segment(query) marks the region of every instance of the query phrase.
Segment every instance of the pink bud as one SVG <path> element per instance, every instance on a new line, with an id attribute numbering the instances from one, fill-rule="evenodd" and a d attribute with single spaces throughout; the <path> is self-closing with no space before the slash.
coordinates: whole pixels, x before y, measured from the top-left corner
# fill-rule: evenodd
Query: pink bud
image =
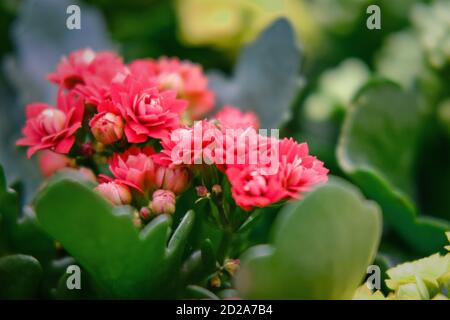
<path id="1" fill-rule="evenodd" d="M 212 186 L 212 192 L 217 195 L 218 193 L 219 195 L 222 191 L 222 189 L 220 185 L 218 184 L 216 184 Z"/>
<path id="2" fill-rule="evenodd" d="M 224 263 L 224 269 L 232 276 L 234 276 L 238 269 L 240 265 L 240 260 L 238 259 L 226 259 Z"/>
<path id="3" fill-rule="evenodd" d="M 149 220 L 151 216 L 151 213 L 149 208 L 147 207 L 142 207 L 139 212 L 139 216 L 144 220 Z"/>
<path id="4" fill-rule="evenodd" d="M 167 167 L 159 166 L 156 171 L 155 177 L 156 183 L 157 188 L 162 189 L 169 190 L 177 194 L 181 193 L 186 190 L 189 185 L 190 181 L 190 177 L 188 169 L 183 167 L 177 168 L 172 169 Z"/>
<path id="5" fill-rule="evenodd" d="M 115 182 L 106 182 L 99 185 L 94 189 L 98 192 L 113 204 L 116 205 L 121 205 L 130 204 L 132 198 L 129 188 L 124 185 L 119 184 Z"/>
<path id="6" fill-rule="evenodd" d="M 149 206 L 152 212 L 157 215 L 160 214 L 173 214 L 175 211 L 175 201 L 176 203 L 175 195 L 172 191 L 159 189 L 154 192 Z"/>
<path id="7" fill-rule="evenodd" d="M 206 197 L 208 193 L 208 191 L 206 187 L 204 186 L 198 186 L 196 187 L 197 195 L 200 197 Z"/>
<path id="8" fill-rule="evenodd" d="M 56 172 L 69 166 L 70 166 L 71 160 L 67 156 L 53 152 L 49 150 L 45 150 L 40 152 L 38 156 L 38 161 L 41 171 L 45 177 L 51 176 Z"/>
<path id="9" fill-rule="evenodd" d="M 95 151 L 92 143 L 88 142 L 80 145 L 80 151 L 82 155 L 88 158 L 92 157 L 94 155 Z"/>
<path id="10" fill-rule="evenodd" d="M 39 118 L 39 122 L 42 126 L 47 134 L 52 134 L 60 132 L 64 128 L 66 120 L 66 116 L 65 113 L 58 109 L 54 108 L 47 108 L 40 113 Z"/>
<path id="11" fill-rule="evenodd" d="M 115 142 L 121 139 L 123 135 L 124 129 L 124 123 L 121 117 L 109 112 L 98 114 L 92 118 L 89 124 L 91 126 L 91 130 L 95 138 L 100 142 L 107 145 Z"/>

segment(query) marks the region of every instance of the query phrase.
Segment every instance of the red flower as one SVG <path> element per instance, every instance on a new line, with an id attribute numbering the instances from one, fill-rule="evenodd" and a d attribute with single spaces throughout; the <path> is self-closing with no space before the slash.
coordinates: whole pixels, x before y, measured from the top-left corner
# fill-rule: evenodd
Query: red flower
<path id="1" fill-rule="evenodd" d="M 154 152 L 153 148 L 148 147 L 141 149 L 134 146 L 121 154 L 115 153 L 109 161 L 109 168 L 117 182 L 121 183 L 137 190 L 145 194 L 155 188 L 155 165 L 152 156 Z M 101 177 L 103 181 L 109 182 L 114 180 L 109 177 L 102 175 Z"/>
<path id="2" fill-rule="evenodd" d="M 16 144 L 20 146 L 29 146 L 26 156 L 31 157 L 37 150 L 49 149 L 58 153 L 67 154 L 75 142 L 75 132 L 81 127 L 84 109 L 83 100 L 72 93 L 64 94 L 61 90 L 58 94 L 57 104 L 56 108 L 43 103 L 33 103 L 28 105 L 26 109 L 26 114 L 27 120 L 25 126 L 22 131 L 24 137 L 18 140 Z"/>
<path id="3" fill-rule="evenodd" d="M 117 77 L 126 72 L 126 68 L 121 58 L 114 53 L 106 51 L 96 53 L 90 49 L 82 49 L 77 51 L 72 52 L 68 57 L 64 57 L 58 65 L 56 71 L 48 76 L 49 80 L 69 90 L 74 89 L 81 95 L 86 98 L 86 102 L 96 105 L 108 95 L 109 87 L 112 81 Z"/>
<path id="4" fill-rule="evenodd" d="M 159 88 L 163 90 L 174 90 L 178 93 L 178 97 L 189 101 L 187 111 L 192 120 L 198 120 L 202 118 L 204 114 L 211 110 L 215 101 L 213 92 L 208 89 L 208 80 L 203 71 L 201 66 L 187 61 L 181 61 L 177 58 L 169 58 L 163 57 L 157 60 L 147 59 L 134 61 L 129 66 L 130 71 L 134 74 L 138 74 L 144 77 L 153 78 L 157 81 Z"/>
<path id="5" fill-rule="evenodd" d="M 176 99 L 176 91 L 167 91 L 161 92 L 155 87 L 149 87 L 149 82 L 143 81 L 132 76 L 128 76 L 122 83 L 112 83 L 110 95 L 111 100 L 104 100 L 98 107 L 99 112 L 110 112 L 121 116 L 125 121 L 125 134 L 129 143 L 137 143 L 144 142 L 150 137 L 159 139 L 167 136 L 169 132 L 179 127 L 180 119 L 180 114 L 186 106 L 187 102 L 183 100 Z"/>
<path id="6" fill-rule="evenodd" d="M 278 175 L 282 185 L 285 190 L 289 198 L 299 198 L 303 192 L 309 191 L 314 185 L 326 182 L 329 170 L 323 166 L 323 162 L 317 159 L 316 157 L 309 155 L 308 145 L 304 143 L 299 144 L 291 138 L 285 138 L 279 142 L 280 168 Z"/>
<path id="7" fill-rule="evenodd" d="M 256 114 L 252 112 L 243 112 L 239 109 L 229 105 L 225 105 L 215 116 L 215 117 L 219 123 L 221 128 L 224 132 L 228 129 L 246 129 L 250 127 L 256 130 L 259 129 L 259 120 Z"/>
<path id="8" fill-rule="evenodd" d="M 192 127 L 179 128 L 175 130 L 168 136 L 162 139 L 162 143 L 163 149 L 157 157 L 159 162 L 172 166 L 185 165 L 205 164 L 209 165 L 214 164 L 223 163 L 223 133 L 212 123 L 205 120 L 195 122 Z"/>
<path id="9" fill-rule="evenodd" d="M 248 166 L 242 169 L 235 167 L 231 167 L 226 170 L 226 174 L 232 186 L 232 194 L 233 198 L 240 207 L 249 212 L 253 207 L 264 207 L 282 200 L 286 194 L 283 189 L 280 181 L 276 175 L 267 175 L 261 168 L 250 166 Z"/>
<path id="10" fill-rule="evenodd" d="M 292 139 L 285 139 L 278 141 L 270 138 L 271 150 L 267 155 L 269 162 L 261 163 L 254 165 L 229 165 L 226 170 L 226 174 L 232 186 L 232 194 L 234 199 L 239 206 L 248 211 L 255 207 L 263 207 L 283 200 L 296 199 L 300 198 L 303 193 L 309 191 L 314 185 L 328 181 L 327 180 L 328 169 L 323 166 L 323 162 L 308 154 L 308 147 L 306 143 L 299 144 Z"/>
<path id="11" fill-rule="evenodd" d="M 244 130 L 240 128 L 236 129 L 227 129 L 224 134 L 223 141 L 223 147 L 225 155 L 224 165 L 218 168 L 224 171 L 230 166 L 241 168 L 249 166 L 255 166 L 266 167 L 266 171 L 272 168 L 272 172 L 276 172 L 279 167 L 275 167 L 278 163 L 278 139 L 261 135 L 252 127 L 249 127 Z"/>

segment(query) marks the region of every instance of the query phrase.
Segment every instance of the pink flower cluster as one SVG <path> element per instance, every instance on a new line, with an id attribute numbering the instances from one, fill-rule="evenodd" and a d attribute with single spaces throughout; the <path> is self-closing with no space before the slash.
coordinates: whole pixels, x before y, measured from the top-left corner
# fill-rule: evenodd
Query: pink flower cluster
<path id="1" fill-rule="evenodd" d="M 95 189 L 115 205 L 131 204 L 137 206 L 137 199 L 147 199 L 149 204 L 139 210 L 147 218 L 149 214 L 174 213 L 176 196 L 188 189 L 196 175 L 202 175 L 202 167 L 211 166 L 230 183 L 233 197 L 237 204 L 246 210 L 266 206 L 286 200 L 298 198 L 316 184 L 326 181 L 328 171 L 319 160 L 309 154 L 307 144 L 297 144 L 293 139 L 279 139 L 258 134 L 259 120 L 253 112 L 243 112 L 232 106 L 225 106 L 210 121 L 204 118 L 205 114 L 211 111 L 215 103 L 214 93 L 208 89 L 208 80 L 199 65 L 173 58 L 137 60 L 125 65 L 121 58 L 112 52 L 95 52 L 89 49 L 83 49 L 72 53 L 61 61 L 54 72 L 47 78 L 59 87 L 56 107 L 41 103 L 29 104 L 26 109 L 26 124 L 22 131 L 23 137 L 17 141 L 17 145 L 28 147 L 28 157 L 39 151 L 41 168 L 46 176 L 65 167 L 76 167 L 86 163 L 95 164 L 91 168 L 98 176 L 99 185 Z M 215 191 L 219 190 L 221 186 L 216 184 Z"/>

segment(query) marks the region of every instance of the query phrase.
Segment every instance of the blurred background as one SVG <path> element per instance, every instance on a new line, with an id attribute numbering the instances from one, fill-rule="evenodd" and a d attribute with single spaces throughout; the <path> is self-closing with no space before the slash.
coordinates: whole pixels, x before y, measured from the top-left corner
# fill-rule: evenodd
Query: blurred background
<path id="1" fill-rule="evenodd" d="M 427 105 L 430 115 L 419 156 L 415 164 L 414 178 L 418 181 L 417 199 L 423 209 L 436 215 L 450 218 L 450 197 L 444 196 L 450 189 L 450 102 L 449 98 L 450 26 L 450 1 L 390 0 L 108 0 L 0 0 L 0 112 L 0 161 L 5 167 L 9 180 L 26 178 L 26 188 L 32 191 L 41 179 L 34 163 L 13 145 L 24 122 L 23 108 L 30 101 L 54 102 L 55 89 L 44 78 L 51 71 L 62 56 L 77 48 L 90 47 L 96 50 L 112 49 L 123 55 L 125 61 L 145 57 L 176 56 L 201 64 L 208 73 L 217 70 L 231 75 L 242 48 L 253 41 L 267 27 L 280 16 L 288 19 L 295 32 L 295 37 L 301 49 L 300 71 L 302 86 L 289 104 L 290 116 L 280 125 L 284 134 L 309 143 L 312 152 L 324 161 L 333 174 L 341 175 L 335 154 L 337 139 L 348 107 L 353 96 L 370 78 L 382 76 L 391 79 L 405 88 L 419 93 Z M 76 3 L 81 9 L 81 30 L 69 30 L 65 27 L 67 18 L 66 7 Z M 367 6 L 377 4 L 381 10 L 381 30 L 369 30 L 366 26 Z M 274 106 L 273 113 L 279 112 Z"/>

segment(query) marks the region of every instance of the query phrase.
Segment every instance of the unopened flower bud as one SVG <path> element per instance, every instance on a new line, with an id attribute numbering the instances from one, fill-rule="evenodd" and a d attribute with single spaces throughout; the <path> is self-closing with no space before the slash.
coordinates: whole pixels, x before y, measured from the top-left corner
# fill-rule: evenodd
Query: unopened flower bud
<path id="1" fill-rule="evenodd" d="M 156 170 L 155 176 L 156 184 L 157 188 L 169 190 L 177 194 L 181 193 L 186 190 L 189 185 L 190 181 L 190 177 L 188 169 L 183 167 L 177 168 L 172 168 L 160 166 Z"/>
<path id="2" fill-rule="evenodd" d="M 206 197 L 208 194 L 208 189 L 204 186 L 197 186 L 196 189 L 197 195 L 200 197 Z"/>
<path id="3" fill-rule="evenodd" d="M 222 187 L 218 184 L 216 184 L 212 186 L 212 192 L 217 195 L 221 193 L 222 191 Z"/>
<path id="4" fill-rule="evenodd" d="M 211 287 L 215 288 L 219 288 L 221 285 L 221 281 L 219 276 L 217 275 L 215 275 L 212 279 L 211 277 L 210 283 Z"/>
<path id="5" fill-rule="evenodd" d="M 123 205 L 130 204 L 132 199 L 131 193 L 127 186 L 113 182 L 106 182 L 98 185 L 95 189 L 99 193 L 114 205 Z"/>
<path id="6" fill-rule="evenodd" d="M 92 143 L 85 143 L 81 145 L 80 146 L 80 151 L 82 155 L 88 158 L 92 157 L 94 155 L 95 151 L 93 147 Z"/>
<path id="7" fill-rule="evenodd" d="M 162 214 L 173 214 L 175 211 L 175 201 L 176 203 L 175 195 L 172 191 L 159 189 L 154 192 L 149 206 L 153 214 L 157 215 Z"/>
<path id="8" fill-rule="evenodd" d="M 95 138 L 100 142 L 106 145 L 111 144 L 121 139 L 123 135 L 124 129 L 124 123 L 121 117 L 109 112 L 105 113 L 101 113 L 94 116 L 90 122 L 91 130 Z"/>
<path id="9" fill-rule="evenodd" d="M 234 276 L 240 265 L 240 260 L 236 259 L 226 259 L 224 263 L 224 269 L 232 276 Z"/>
<path id="10" fill-rule="evenodd" d="M 145 220 L 149 220 L 151 217 L 151 212 L 149 208 L 147 207 L 142 207 L 139 212 L 139 214 L 141 218 L 141 219 Z"/>
<path id="11" fill-rule="evenodd" d="M 139 212 L 136 210 L 134 210 L 133 213 L 132 217 L 133 223 L 137 228 L 141 228 L 142 226 L 142 221 L 141 221 Z"/>

